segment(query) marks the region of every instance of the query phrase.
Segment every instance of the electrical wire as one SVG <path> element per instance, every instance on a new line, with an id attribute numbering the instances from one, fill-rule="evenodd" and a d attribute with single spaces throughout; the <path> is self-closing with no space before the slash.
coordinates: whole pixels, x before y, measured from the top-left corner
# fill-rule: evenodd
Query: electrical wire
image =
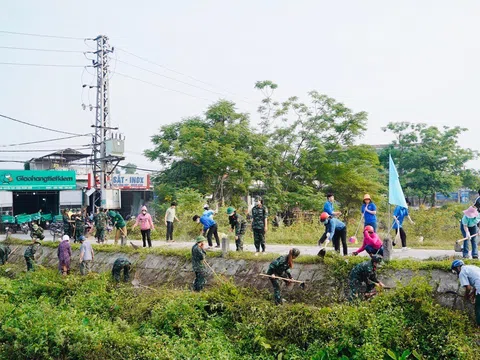
<path id="1" fill-rule="evenodd" d="M 16 47 L 4 46 L 0 46 L 1 49 L 16 50 L 36 51 L 47 52 L 51 52 L 70 53 L 82 53 L 85 51 L 73 50 L 51 49 L 35 48 Z"/>
<path id="2" fill-rule="evenodd" d="M 17 150 L 0 150 L 0 153 L 19 153 L 38 152 L 50 152 L 63 151 L 66 149 L 64 148 L 62 149 L 37 149 Z M 75 148 L 70 147 L 67 149 L 72 150 L 82 150 L 91 148 L 91 146 L 84 146 L 82 147 L 73 147 Z"/>
<path id="3" fill-rule="evenodd" d="M 4 65 L 21 66 L 43 67 L 56 67 L 75 68 L 84 67 L 84 65 L 80 65 L 60 64 L 48 64 L 28 63 L 22 63 L 4 62 L 0 62 L 0 65 Z"/>
<path id="4" fill-rule="evenodd" d="M 169 76 L 161 74 L 157 72 L 135 65 L 129 63 L 122 60 L 116 60 L 120 63 L 122 63 L 132 67 L 137 68 L 144 71 L 163 77 L 192 87 L 207 91 L 208 92 L 218 95 L 223 96 L 224 94 L 204 88 L 205 87 L 198 86 Z"/>
<path id="5" fill-rule="evenodd" d="M 218 87 L 210 83 L 201 80 L 189 75 L 176 70 L 170 68 L 164 65 L 150 60 L 144 57 L 140 56 L 137 55 L 122 48 L 116 47 L 114 48 L 121 51 L 122 51 L 128 54 L 141 60 L 160 67 L 171 72 L 181 75 L 203 84 L 209 86 L 213 88 L 218 88 Z M 233 96 L 240 97 L 240 96 L 225 89 L 219 89 L 224 92 L 228 93 Z M 244 97 L 243 96 L 244 99 L 249 100 L 248 98 Z"/>
<path id="6" fill-rule="evenodd" d="M 136 170 L 151 172 L 158 172 L 162 170 L 158 170 L 148 169 L 136 167 Z M 128 166 L 117 165 L 117 167 L 124 168 L 130 168 L 132 167 Z"/>
<path id="7" fill-rule="evenodd" d="M 19 123 L 29 126 L 37 128 L 44 130 L 58 133 L 62 134 L 80 136 L 85 136 L 80 134 L 58 130 L 46 127 L 34 124 L 24 121 L 20 120 L 1 114 L 0 113 L 0 117 Z"/>
<path id="8" fill-rule="evenodd" d="M 85 40 L 85 38 L 73 37 L 66 36 L 50 35 L 41 34 L 33 33 L 29 33 L 17 32 L 0 30 L 0 33 L 8 34 L 13 35 L 32 36 L 35 37 L 54 38 L 60 39 L 79 40 Z"/>
<path id="9" fill-rule="evenodd" d="M 122 73 L 116 72 L 116 75 L 131 79 L 137 81 L 145 83 L 150 85 L 153 86 L 161 88 L 165 90 L 176 92 L 187 96 L 204 100 L 213 102 L 214 100 L 202 97 L 197 96 L 187 93 L 183 92 L 179 90 L 172 89 L 147 81 L 137 78 L 127 75 Z"/>
<path id="10" fill-rule="evenodd" d="M 29 142 L 20 143 L 12 144 L 0 145 L 1 148 L 6 147 L 10 147 L 27 145 L 34 144 L 49 142 L 64 140 L 69 139 L 86 136 L 92 136 L 92 134 L 84 134 L 82 135 L 77 135 L 59 138 L 49 139 L 45 140 L 41 140 Z"/>

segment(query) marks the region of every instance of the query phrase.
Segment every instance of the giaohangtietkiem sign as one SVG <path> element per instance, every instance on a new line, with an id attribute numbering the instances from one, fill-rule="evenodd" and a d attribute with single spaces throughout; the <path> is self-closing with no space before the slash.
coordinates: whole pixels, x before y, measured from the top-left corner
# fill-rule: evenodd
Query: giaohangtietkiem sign
<path id="1" fill-rule="evenodd" d="M 0 190 L 69 190 L 76 189 L 76 175 L 75 171 L 37 170 L 0 170 Z"/>

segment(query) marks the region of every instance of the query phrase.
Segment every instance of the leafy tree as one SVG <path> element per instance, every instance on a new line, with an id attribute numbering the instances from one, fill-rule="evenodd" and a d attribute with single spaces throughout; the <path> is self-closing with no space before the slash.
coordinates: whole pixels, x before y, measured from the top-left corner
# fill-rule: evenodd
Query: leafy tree
<path id="1" fill-rule="evenodd" d="M 246 194 L 253 175 L 260 170 L 260 165 L 257 160 L 260 156 L 256 154 L 265 153 L 262 137 L 250 130 L 248 114 L 236 112 L 234 103 L 224 100 L 220 100 L 208 108 L 204 117 L 191 117 L 170 125 L 163 126 L 158 134 L 151 137 L 154 148 L 145 152 L 146 156 L 153 161 L 157 160 L 168 168 L 160 174 L 159 179 L 163 181 L 173 181 L 180 186 L 188 186 L 205 193 L 213 194 L 215 199 L 224 202 L 225 197 L 230 198 L 235 194 Z"/>
<path id="2" fill-rule="evenodd" d="M 127 163 L 124 168 L 126 174 L 135 174 L 135 173 L 137 169 L 137 165 L 136 165 L 132 163 Z"/>
<path id="3" fill-rule="evenodd" d="M 462 179 L 459 175 L 463 173 L 465 164 L 477 156 L 477 152 L 461 148 L 458 143 L 458 136 L 468 129 L 457 127 L 450 128 L 446 126 L 442 129 L 424 124 L 414 124 L 406 122 L 390 123 L 382 130 L 392 132 L 396 138 L 389 147 L 383 150 L 381 154 L 381 160 L 385 167 L 388 167 L 388 154 L 390 153 L 396 162 L 402 183 L 409 195 L 417 195 L 424 203 L 428 199 L 431 205 L 435 205 L 435 194 L 439 192 L 446 195 L 450 192 L 458 189 L 462 184 Z"/>

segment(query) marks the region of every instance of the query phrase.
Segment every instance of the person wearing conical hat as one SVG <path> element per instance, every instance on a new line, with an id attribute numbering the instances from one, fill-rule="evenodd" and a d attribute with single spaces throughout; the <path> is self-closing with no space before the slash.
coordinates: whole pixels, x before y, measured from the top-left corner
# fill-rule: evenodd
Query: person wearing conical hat
<path id="1" fill-rule="evenodd" d="M 471 255 L 473 259 L 478 259 L 478 249 L 476 239 L 476 235 L 478 231 L 477 225 L 480 220 L 480 217 L 478 211 L 474 206 L 470 206 L 467 210 L 463 211 L 464 215 L 461 220 L 461 224 L 460 228 L 463 235 L 465 239 L 463 243 L 463 258 L 469 258 L 469 244 L 470 242 L 472 247 L 471 251 Z"/>
<path id="2" fill-rule="evenodd" d="M 365 194 L 364 196 L 363 203 L 361 210 L 362 213 L 364 218 L 364 227 L 368 226 L 369 225 L 373 227 L 375 232 L 377 231 L 377 219 L 376 215 L 377 209 L 376 205 L 373 203 L 369 194 Z"/>

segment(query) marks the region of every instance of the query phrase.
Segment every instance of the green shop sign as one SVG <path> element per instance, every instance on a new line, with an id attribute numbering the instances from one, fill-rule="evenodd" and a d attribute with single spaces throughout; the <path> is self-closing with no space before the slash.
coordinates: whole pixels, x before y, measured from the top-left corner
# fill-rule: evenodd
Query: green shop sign
<path id="1" fill-rule="evenodd" d="M 57 190 L 76 189 L 76 175 L 75 171 L 37 170 L 0 170 L 0 190 Z"/>

